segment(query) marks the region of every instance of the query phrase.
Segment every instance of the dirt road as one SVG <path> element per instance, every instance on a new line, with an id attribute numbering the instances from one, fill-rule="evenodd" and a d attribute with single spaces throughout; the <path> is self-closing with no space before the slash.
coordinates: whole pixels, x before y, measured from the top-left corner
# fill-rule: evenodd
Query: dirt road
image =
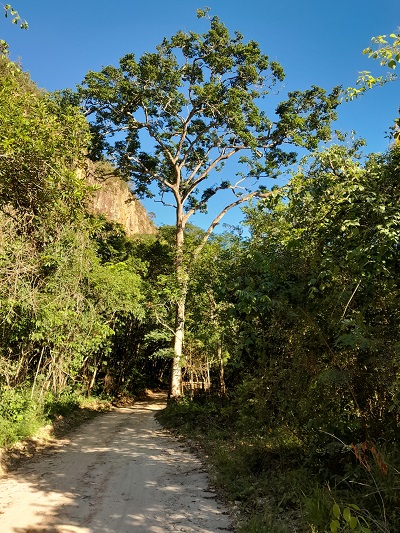
<path id="1" fill-rule="evenodd" d="M 76 431 L 64 445 L 22 466 L 15 472 L 9 473 L 0 482 L 0 533 L 115 533 L 159 533 L 174 532 L 197 533 L 216 533 L 222 531 L 231 531 L 229 518 L 208 487 L 208 479 L 199 460 L 188 452 L 180 442 L 170 436 L 154 419 L 154 412 L 163 407 L 161 394 L 158 398 L 137 403 L 131 408 L 122 408 L 99 416 Z"/>

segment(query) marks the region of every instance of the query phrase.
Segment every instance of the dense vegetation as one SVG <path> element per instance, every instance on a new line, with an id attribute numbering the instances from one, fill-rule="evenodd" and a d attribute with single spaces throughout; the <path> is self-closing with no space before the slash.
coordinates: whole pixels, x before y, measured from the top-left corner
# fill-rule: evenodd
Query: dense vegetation
<path id="1" fill-rule="evenodd" d="M 83 177 L 90 140 L 88 127 L 81 112 L 58 97 L 41 92 L 16 65 L 3 58 L 0 65 L 2 82 L 0 89 L 0 220 L 1 230 L 0 253 L 0 300 L 1 332 L 0 351 L 2 408 L 0 412 L 3 444 L 30 429 L 6 430 L 12 422 L 23 421 L 25 426 L 31 413 L 34 417 L 38 404 L 46 417 L 46 404 L 74 402 L 76 392 L 90 394 L 97 386 L 99 376 L 103 381 L 105 391 L 111 395 L 122 382 L 126 388 L 130 387 L 135 366 L 140 357 L 137 348 L 144 334 L 142 325 L 145 314 L 144 263 L 133 254 L 133 247 L 121 229 L 88 214 L 87 207 L 90 189 Z"/>
<path id="2" fill-rule="evenodd" d="M 245 510 L 259 512 L 260 519 L 244 526 L 243 531 L 394 531 L 399 528 L 398 441 L 399 407 L 398 391 L 399 325 L 399 188 L 400 150 L 394 146 L 385 154 L 362 158 L 356 145 L 350 149 L 337 145 L 312 155 L 296 172 L 286 192 L 246 208 L 250 236 L 221 248 L 222 255 L 230 264 L 211 291 L 217 307 L 221 311 L 226 329 L 231 328 L 225 376 L 229 393 L 227 398 L 199 397 L 198 402 L 170 406 L 163 416 L 166 423 L 201 439 L 220 469 L 218 481 L 233 500 L 240 501 Z"/>
<path id="3" fill-rule="evenodd" d="M 33 431 L 39 424 L 79 403 L 78 396 L 135 394 L 147 387 L 168 386 L 177 332 L 176 313 L 184 291 L 185 335 L 179 367 L 183 380 L 179 398 L 170 402 L 161 420 L 201 442 L 215 466 L 215 481 L 241 512 L 240 527 L 247 532 L 393 532 L 400 528 L 399 371 L 399 333 L 400 147 L 394 143 L 385 154 L 364 154 L 363 143 L 339 134 L 336 143 L 320 143 L 330 139 L 329 123 L 338 104 L 337 91 L 327 96 L 323 90 L 294 94 L 279 107 L 283 123 L 272 134 L 262 168 L 257 159 L 249 160 L 251 175 L 294 163 L 294 155 L 279 150 L 284 141 L 310 150 L 283 189 L 260 190 L 245 209 L 245 228 L 214 236 L 183 221 L 184 238 L 178 241 L 175 227 L 162 227 L 156 236 L 128 238 L 122 228 L 90 213 L 88 207 L 91 190 L 84 177 L 89 156 L 107 166 L 101 120 L 118 120 L 107 115 L 90 127 L 77 104 L 80 97 L 69 93 L 51 95 L 39 89 L 20 68 L 3 56 L 0 63 L 0 445 L 7 445 Z M 145 183 L 167 171 L 141 151 L 132 171 Z M 245 100 L 244 107 L 254 120 L 250 147 L 256 155 L 259 147 L 254 140 L 269 123 Z M 196 159 L 190 137 L 182 137 L 178 152 L 188 147 L 189 170 L 206 168 L 205 158 Z M 215 192 L 234 187 L 223 181 L 221 186 L 204 190 L 197 204 L 192 197 L 191 211 L 205 205 Z M 190 134 L 200 140 L 204 132 L 215 140 L 209 125 L 211 110 L 202 122 L 196 121 Z M 248 47 L 235 51 L 237 63 L 253 80 Z M 207 41 L 193 34 L 188 40 L 180 33 L 171 44 L 187 47 Z M 137 122 L 132 121 L 129 140 L 132 154 L 137 152 Z M 163 124 L 158 156 L 172 135 Z M 137 74 L 139 66 L 129 55 L 121 65 Z M 216 56 L 207 60 L 220 76 L 228 67 L 215 64 Z M 229 125 L 237 134 L 246 137 L 245 123 Z M 219 20 L 212 29 L 230 42 Z M 128 88 L 119 70 L 108 70 L 123 86 Z M 213 103 L 196 84 L 196 98 Z M 145 66 L 161 56 L 147 54 L 140 67 Z M 166 115 L 163 100 L 151 112 Z M 231 149 L 219 139 L 217 148 L 226 154 Z M 217 128 L 224 124 L 223 109 L 218 110 Z M 300 117 L 295 108 L 302 103 L 308 112 Z M 169 55 L 171 43 L 164 42 L 163 54 Z M 156 96 L 146 93 L 146 106 Z M 243 45 L 239 33 L 233 45 Z M 179 110 L 184 105 L 174 91 Z M 275 64 L 275 76 L 283 75 Z M 258 48 L 252 50 L 261 62 Z"/>

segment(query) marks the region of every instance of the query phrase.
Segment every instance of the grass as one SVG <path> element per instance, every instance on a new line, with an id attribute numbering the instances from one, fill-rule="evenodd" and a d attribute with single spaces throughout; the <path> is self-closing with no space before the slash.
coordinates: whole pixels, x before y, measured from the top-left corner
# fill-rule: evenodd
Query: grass
<path id="1" fill-rule="evenodd" d="M 224 499 L 231 504 L 238 533 L 327 533 L 333 531 L 340 533 L 391 533 L 399 530 L 400 479 L 399 470 L 393 467 L 386 471 L 382 466 L 383 462 L 390 463 L 383 452 L 379 462 L 373 462 L 374 455 L 370 453 L 368 468 L 359 463 L 349 446 L 346 451 L 335 452 L 342 473 L 332 472 L 327 476 L 325 467 L 333 461 L 331 456 L 324 462 L 317 453 L 313 463 L 312 454 L 288 427 L 270 428 L 253 426 L 247 428 L 225 400 L 210 398 L 192 402 L 186 399 L 169 403 L 166 409 L 158 414 L 159 421 L 166 427 L 188 439 L 193 449 L 199 451 L 209 464 L 213 484 Z M 396 465 L 400 463 L 393 449 L 390 454 Z"/>
<path id="2" fill-rule="evenodd" d="M 300 490 L 306 482 L 305 473 L 296 467 L 293 457 L 297 457 L 299 450 L 299 444 L 290 432 L 273 433 L 266 436 L 256 435 L 252 432 L 235 431 L 231 418 L 232 414 L 224 403 L 218 399 L 198 404 L 184 400 L 179 403 L 170 403 L 166 409 L 158 414 L 159 421 L 165 426 L 195 442 L 210 463 L 212 480 L 220 495 L 230 503 L 236 516 L 237 531 L 243 533 L 277 533 L 301 531 L 301 513 L 298 507 Z"/>

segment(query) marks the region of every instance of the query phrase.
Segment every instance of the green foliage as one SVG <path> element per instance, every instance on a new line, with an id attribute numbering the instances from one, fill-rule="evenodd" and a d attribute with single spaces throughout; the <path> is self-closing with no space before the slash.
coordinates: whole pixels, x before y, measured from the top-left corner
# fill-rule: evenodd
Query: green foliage
<path id="1" fill-rule="evenodd" d="M 28 29 L 28 25 L 26 21 L 22 20 L 18 12 L 9 4 L 6 4 L 3 6 L 4 10 L 4 14 L 7 19 L 10 15 L 12 18 L 12 24 L 14 24 L 19 25 L 21 29 Z"/>
<path id="2" fill-rule="evenodd" d="M 368 57 L 379 60 L 381 66 L 387 66 L 391 69 L 395 69 L 400 59 L 400 34 L 395 34 L 393 33 L 388 36 L 384 35 L 372 38 L 373 47 L 369 47 L 364 50 L 363 53 L 368 55 Z"/>
<path id="3" fill-rule="evenodd" d="M 253 519 L 253 528 L 261 528 L 262 519 L 279 529 L 281 516 L 274 516 L 265 500 L 281 509 L 286 516 L 297 515 L 315 531 L 329 531 L 331 522 L 337 531 L 356 530 L 389 531 L 398 529 L 398 488 L 394 478 L 399 463 L 395 452 L 398 435 L 398 347 L 399 314 L 398 310 L 399 220 L 399 149 L 395 146 L 385 154 L 360 157 L 360 142 L 350 146 L 333 146 L 304 161 L 286 189 L 246 209 L 251 236 L 246 240 L 210 241 L 199 256 L 189 283 L 186 350 L 201 356 L 212 343 L 227 337 L 228 358 L 225 362 L 225 377 L 230 396 L 223 405 L 212 406 L 209 401 L 176 404 L 175 427 L 192 435 L 201 427 L 218 467 L 220 484 L 236 501 L 265 502 L 259 507 L 246 503 L 258 517 Z M 358 502 L 360 511 L 340 503 L 340 517 L 331 515 L 334 502 Z"/>
<path id="4" fill-rule="evenodd" d="M 135 181 L 137 192 L 153 196 L 148 186 L 152 182 L 158 183 L 162 200 L 167 190 L 173 193 L 177 207 L 187 204 L 188 215 L 206 209 L 208 200 L 222 189 L 230 189 L 240 196 L 239 185 L 243 190 L 244 178 L 241 174 L 236 186 L 222 179 L 221 183 L 208 187 L 200 187 L 214 168 L 220 171 L 231 157 L 245 149 L 250 153 L 239 160 L 249 167 L 245 174 L 256 179 L 267 172 L 270 176 L 282 163 L 292 162 L 294 155 L 280 150 L 279 146 L 286 144 L 315 148 L 319 140 L 329 138 L 329 123 L 336 117 L 335 110 L 338 104 L 338 89 L 328 95 L 317 86 L 307 91 L 290 93 L 288 101 L 280 104 L 277 110 L 278 122 L 272 121 L 257 106 L 257 99 L 267 95 L 284 76 L 282 67 L 262 53 L 254 40 L 245 44 L 239 31 L 230 36 L 226 27 L 217 17 L 211 17 L 209 32 L 202 34 L 180 32 L 158 45 L 156 53 L 146 53 L 137 61 L 132 53 L 121 58 L 119 67 L 107 66 L 100 73 L 89 72 L 85 78 L 80 94 L 87 112 L 95 114 L 95 128 L 104 138 L 102 145 L 109 154 L 118 154 L 117 165 Z M 142 151 L 140 142 L 145 132 L 155 148 L 148 153 Z M 118 132 L 118 141 L 111 145 L 112 136 Z M 205 16 L 205 12 L 200 10 L 200 17 Z"/>
<path id="5" fill-rule="evenodd" d="M 274 118 L 270 118 L 258 106 L 260 99 L 268 95 L 284 78 L 283 67 L 262 53 L 257 42 L 246 42 L 238 31 L 232 37 L 225 25 L 216 17 L 206 18 L 207 10 L 198 10 L 198 16 L 209 20 L 209 30 L 203 34 L 179 31 L 169 39 L 165 38 L 153 53 L 145 53 L 138 61 L 132 53 L 121 58 L 118 67 L 108 66 L 97 72 L 88 72 L 78 92 L 87 115 L 93 115 L 93 125 L 100 154 L 91 153 L 93 158 L 108 156 L 124 175 L 134 182 L 136 194 L 154 197 L 154 184 L 158 187 L 160 202 L 176 209 L 175 231 L 170 241 L 173 246 L 174 268 L 171 276 L 160 281 L 175 308 L 175 326 L 168 325 L 174 339 L 174 353 L 171 395 L 180 396 L 183 341 L 185 332 L 186 306 L 192 266 L 216 226 L 227 211 L 260 193 L 256 184 L 262 177 L 277 177 L 281 167 L 294 162 L 296 153 L 283 149 L 284 145 L 313 149 L 322 141 L 330 139 L 330 124 L 336 117 L 340 89 L 336 88 L 329 94 L 319 87 L 289 93 L 288 100 L 279 104 Z M 221 210 L 194 248 L 185 246 L 186 228 L 190 217 L 197 212 L 206 212 L 209 202 L 221 191 L 230 191 L 234 194 Z M 242 168 L 231 183 L 220 174 L 230 160 Z M 167 325 L 166 317 L 170 312 L 163 307 L 162 312 L 154 307 L 159 321 Z"/>
<path id="6" fill-rule="evenodd" d="M 93 405 L 75 391 L 71 389 L 66 389 L 57 395 L 49 391 L 42 395 L 34 394 L 28 383 L 18 387 L 1 387 L 0 392 L 0 448 L 10 447 L 16 442 L 34 435 L 45 425 L 62 418 L 69 419 L 65 427 L 72 427 L 75 418 L 80 420 L 76 413 L 82 409 L 92 412 L 100 410 L 99 406 L 104 405 L 103 409 L 109 405 L 105 402 L 101 403 L 97 399 L 97 405 Z"/>
<path id="7" fill-rule="evenodd" d="M 22 19 L 17 11 L 9 4 L 6 4 L 2 6 L 4 10 L 4 14 L 5 18 L 11 18 L 12 24 L 18 25 L 21 29 L 28 30 L 28 25 L 27 21 Z M 0 56 L 6 56 L 9 51 L 9 47 L 7 42 L 1 39 L 0 40 Z"/>
<path id="8" fill-rule="evenodd" d="M 79 408 L 82 402 L 82 397 L 77 394 L 77 392 L 71 389 L 64 389 L 61 393 L 55 394 L 47 392 L 42 401 L 42 409 L 47 420 L 54 420 L 58 416 L 67 416 Z"/>
<path id="9" fill-rule="evenodd" d="M 43 419 L 68 414 L 80 404 L 76 391 L 136 394 L 150 384 L 166 384 L 172 355 L 171 337 L 186 334 L 178 364 L 193 397 L 170 403 L 161 419 L 188 434 L 199 438 L 218 467 L 217 482 L 245 513 L 253 514 L 243 531 L 348 531 L 399 530 L 397 447 L 400 406 L 398 373 L 400 320 L 398 283 L 400 227 L 399 148 L 395 146 L 386 153 L 362 157 L 359 142 L 330 146 L 305 159 L 284 188 L 261 192 L 252 186 L 265 175 L 277 176 L 283 166 L 295 162 L 290 146 L 316 150 L 319 142 L 328 140 L 340 93 L 335 88 L 330 95 L 318 87 L 293 92 L 277 108 L 273 121 L 258 107 L 258 100 L 284 79 L 281 65 L 270 61 L 253 41 L 245 43 L 241 34 L 231 35 L 216 16 L 205 34 L 179 32 L 161 43 L 156 52 L 144 54 L 137 62 L 132 53 L 121 59 L 119 67 L 105 67 L 100 73 L 89 73 L 80 92 L 51 95 L 39 90 L 18 67 L 1 58 L 0 119 L 0 428 L 3 446 L 31 432 Z M 177 208 L 177 227 L 164 227 L 154 236 L 129 239 L 120 227 L 85 212 L 89 192 L 83 172 L 87 152 L 104 166 L 104 156 L 114 154 L 122 172 L 136 182 L 138 193 L 152 195 L 151 183 L 158 183 L 162 201 Z M 210 237 L 219 216 L 206 232 L 187 223 L 193 213 L 206 210 L 210 200 L 222 190 L 235 193 L 221 213 L 253 196 L 263 198 L 245 210 L 250 236 L 230 235 Z M 383 38 L 367 53 L 392 69 L 397 65 L 397 35 L 391 44 Z M 216 177 L 230 159 L 243 165 L 236 182 Z M 195 390 L 198 382 L 209 388 L 218 383 L 221 396 L 215 399 Z M 90 130 L 76 104 L 80 97 L 95 118 Z M 207 19 L 207 10 L 199 10 L 199 16 Z M 152 144 L 143 141 L 147 132 Z"/>
<path id="10" fill-rule="evenodd" d="M 341 508 L 336 502 L 332 508 L 332 513 L 333 517 L 330 523 L 330 531 L 333 533 L 346 532 L 371 533 L 371 529 L 368 527 L 368 523 L 364 517 L 358 514 L 360 508 L 354 504 L 349 504 Z"/>
<path id="11" fill-rule="evenodd" d="M 20 390 L 7 387 L 2 387 L 1 394 L 0 416 L 13 422 L 17 421 L 21 421 L 24 417 L 24 412 L 28 410 L 30 406 L 31 402 L 26 391 L 22 391 Z"/>
<path id="12" fill-rule="evenodd" d="M 317 427 L 344 439 L 364 439 L 366 435 L 376 439 L 396 423 L 389 405 L 396 399 L 386 395 L 395 387 L 398 347 L 393 340 L 399 327 L 396 301 L 398 290 L 395 272 L 398 264 L 398 149 L 394 148 L 383 156 L 372 156 L 362 165 L 356 153 L 339 146 L 320 153 L 293 178 L 288 196 L 289 202 L 260 204 L 248 211 L 253 237 L 249 245 L 252 263 L 245 255 L 246 277 L 242 277 L 241 288 L 238 294 L 239 310 L 244 298 L 248 307 L 243 321 L 246 338 L 242 357 L 253 356 L 255 348 L 262 378 L 269 385 L 263 401 L 261 384 L 259 399 L 275 417 L 288 416 L 303 438 L 310 438 Z M 385 359 L 379 357 L 384 349 Z M 376 417 L 376 408 L 382 414 Z M 386 413 L 385 422 L 380 418 Z"/>
<path id="13" fill-rule="evenodd" d="M 0 390 L 0 447 L 8 446 L 21 439 L 27 436 L 31 436 L 40 426 L 44 421 L 44 417 L 42 412 L 30 396 L 30 391 L 26 388 L 14 388 L 3 386 Z"/>
<path id="14" fill-rule="evenodd" d="M 164 424 L 175 429 L 188 438 L 193 446 L 200 445 L 207 456 L 207 460 L 212 463 L 212 484 L 216 486 L 223 496 L 233 502 L 238 520 L 238 531 L 264 532 L 269 531 L 301 531 L 302 524 L 294 511 L 299 502 L 302 491 L 307 491 L 310 480 L 306 473 L 296 468 L 294 459 L 298 457 L 299 449 L 298 444 L 288 432 L 280 431 L 265 433 L 255 425 L 243 432 L 237 421 L 237 408 L 228 399 L 209 396 L 205 398 L 196 398 L 194 402 L 185 397 L 178 402 L 170 402 L 165 410 L 158 415 L 158 419 Z"/>
<path id="15" fill-rule="evenodd" d="M 52 210 L 57 210 L 59 224 L 72 216 L 73 211 L 84 205 L 87 193 L 87 186 L 81 176 L 76 172 L 76 168 L 82 164 L 85 149 L 88 143 L 88 130 L 83 117 L 77 108 L 69 107 L 61 108 L 50 95 L 31 88 L 32 83 L 26 84 L 26 75 L 17 70 L 13 75 L 9 72 L 2 80 L 0 92 L 0 178 L 1 182 L 0 197 L 0 208 L 12 208 L 28 215 L 49 216 Z"/>
<path id="16" fill-rule="evenodd" d="M 0 169 L 0 317 L 1 327 L 0 344 L 1 384 L 13 387 L 28 381 L 32 381 L 32 393 L 60 395 L 71 386 L 81 388 L 90 393 L 108 360 L 113 358 L 113 338 L 120 337 L 121 330 L 129 325 L 132 336 L 137 335 L 140 322 L 145 317 L 142 279 L 146 265 L 132 255 L 132 247 L 121 230 L 85 212 L 90 189 L 85 180 L 85 156 L 89 143 L 89 130 L 83 115 L 71 100 L 39 91 L 26 74 L 3 58 L 0 63 L 2 74 L 1 98 Z M 128 360 L 128 346 L 124 346 L 124 358 L 119 344 L 119 361 Z M 121 366 L 116 371 L 122 381 L 127 377 Z M 112 361 L 109 370 L 119 364 Z"/>
<path id="17" fill-rule="evenodd" d="M 381 86 L 393 81 L 397 80 L 397 76 L 394 72 L 400 60 L 400 33 L 393 33 L 389 35 L 380 35 L 371 39 L 372 45 L 363 50 L 363 54 L 367 55 L 368 57 L 379 61 L 380 65 L 390 69 L 385 76 L 373 76 L 370 71 L 364 71 L 360 72 L 357 82 L 357 86 L 347 88 L 345 92 L 345 100 L 352 100 L 362 95 L 367 91 L 377 86 Z M 394 139 L 399 143 L 399 134 L 400 118 L 394 120 L 395 124 L 392 129 Z"/>

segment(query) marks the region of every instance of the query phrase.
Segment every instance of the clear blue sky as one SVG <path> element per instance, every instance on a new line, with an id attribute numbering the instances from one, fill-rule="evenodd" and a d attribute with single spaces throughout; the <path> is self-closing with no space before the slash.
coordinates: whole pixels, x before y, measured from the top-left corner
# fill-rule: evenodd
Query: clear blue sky
<path id="1" fill-rule="evenodd" d="M 144 52 L 153 50 L 164 36 L 170 36 L 180 29 L 205 32 L 208 24 L 196 18 L 196 9 L 208 5 L 211 9 L 211 15 L 218 15 L 231 31 L 238 30 L 245 35 L 245 39 L 259 42 L 264 53 L 281 63 L 286 73 L 285 90 L 303 90 L 314 84 L 329 89 L 335 85 L 354 86 L 359 70 L 370 70 L 376 74 L 383 74 L 378 64 L 362 55 L 362 50 L 369 45 L 372 36 L 396 32 L 400 25 L 400 0 L 338 0 L 331 2 L 316 0 L 282 0 L 272 2 L 268 0 L 206 0 L 203 4 L 198 0 L 121 0 L 117 2 L 102 0 L 82 0 L 78 2 L 68 2 L 44 0 L 16 0 L 11 3 L 29 23 L 29 31 L 20 30 L 5 19 L 0 20 L 0 37 L 10 43 L 11 59 L 20 58 L 24 67 L 39 86 L 51 90 L 73 87 L 80 82 L 89 70 L 98 70 L 104 65 L 117 63 L 119 58 L 130 51 L 138 57 Z M 356 101 L 341 106 L 336 127 L 345 131 L 355 130 L 359 136 L 366 138 L 369 152 L 382 152 L 389 146 L 385 134 L 397 115 L 400 101 L 399 81 L 373 91 Z M 147 209 L 156 212 L 158 224 L 172 222 L 171 214 L 149 202 L 145 202 Z M 231 225 L 240 219 L 240 211 L 226 219 Z M 206 219 L 200 216 L 191 221 L 202 226 L 206 223 Z"/>

